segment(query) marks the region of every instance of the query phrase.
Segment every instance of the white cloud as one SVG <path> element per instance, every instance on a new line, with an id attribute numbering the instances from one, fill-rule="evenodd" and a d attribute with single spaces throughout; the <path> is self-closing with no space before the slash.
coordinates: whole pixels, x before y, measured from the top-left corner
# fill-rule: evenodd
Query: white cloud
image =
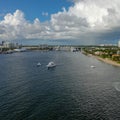
<path id="1" fill-rule="evenodd" d="M 21 10 L 16 10 L 14 14 L 13 15 L 10 13 L 9 13 L 5 16 L 3 21 L 1 21 L 1 24 L 11 25 L 16 26 L 16 25 L 20 25 L 26 22 L 25 18 L 24 20 L 24 16 L 23 12 L 19 11 Z"/>
<path id="2" fill-rule="evenodd" d="M 78 39 L 82 39 L 87 38 L 92 39 L 96 38 L 96 32 L 98 37 L 100 35 L 103 33 L 108 33 L 109 30 L 114 31 L 116 27 L 120 27 L 119 20 L 120 22 L 120 1 L 118 0 L 107 0 L 103 1 L 99 0 L 72 0 L 74 1 L 74 5 L 69 7 L 68 11 L 64 8 L 56 14 L 52 14 L 51 17 L 50 21 L 46 22 L 41 22 L 37 17 L 32 23 L 26 20 L 23 12 L 19 10 L 16 10 L 13 14 L 9 13 L 5 15 L 3 20 L 1 21 L 0 22 L 0 39 L 4 39 L 8 40 L 15 39 L 22 39 L 20 38 L 29 39 Z M 47 16 L 48 16 L 48 13 L 43 12 L 42 15 Z M 85 37 L 88 35 L 90 37 Z"/>
<path id="3" fill-rule="evenodd" d="M 45 25 L 46 23 L 43 24 L 42 22 L 41 24 L 38 18 L 35 19 L 33 23 L 31 23 L 25 19 L 24 14 L 22 11 L 18 10 L 16 10 L 14 14 L 8 13 L 4 18 L 4 20 L 0 21 L 0 38 L 4 40 L 8 40 L 19 39 L 23 38 L 25 39 L 38 38 L 42 38 L 43 31 L 44 33 L 46 30 L 46 25 Z"/>
<path id="4" fill-rule="evenodd" d="M 43 17 L 44 16 L 48 16 L 49 15 L 48 12 L 42 12 Z"/>
<path id="5" fill-rule="evenodd" d="M 62 22 L 64 18 L 64 23 L 69 23 L 69 19 L 66 19 L 66 17 L 72 18 L 71 19 L 73 24 L 74 21 L 76 24 L 76 21 L 82 24 L 81 21 L 82 20 L 88 24 L 90 28 L 97 27 L 104 27 L 108 26 L 106 27 L 115 26 L 113 25 L 118 24 L 118 22 L 120 19 L 119 14 L 120 16 L 120 1 L 116 0 L 110 1 L 112 0 L 105 0 L 104 2 L 100 0 L 84 0 L 80 1 L 82 0 L 77 0 L 77 2 L 75 2 L 75 5 L 69 8 L 69 9 L 66 13 L 66 11 L 55 13 L 57 14 L 52 15 L 52 18 L 53 22 L 59 23 L 58 21 L 62 20 Z M 80 26 L 78 26 L 80 29 L 81 24 Z"/>
<path id="6" fill-rule="evenodd" d="M 59 12 L 51 16 L 51 22 L 53 26 L 54 30 L 58 31 L 62 30 L 63 31 L 71 37 L 71 36 L 77 39 L 78 38 L 79 40 L 79 38 L 89 34 L 93 40 L 94 37 L 97 37 L 93 34 L 104 32 L 102 31 L 106 32 L 119 26 L 120 16 L 120 1 L 116 0 L 107 0 L 103 1 L 99 0 L 74 0 L 74 6 L 69 7 L 68 11 L 64 10 L 63 12 Z"/>

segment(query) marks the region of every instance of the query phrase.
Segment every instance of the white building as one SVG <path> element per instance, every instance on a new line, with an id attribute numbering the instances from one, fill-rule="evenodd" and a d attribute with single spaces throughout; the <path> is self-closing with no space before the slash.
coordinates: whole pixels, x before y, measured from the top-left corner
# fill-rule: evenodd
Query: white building
<path id="1" fill-rule="evenodd" d="M 120 47 L 120 39 L 118 42 L 118 47 Z"/>
<path id="2" fill-rule="evenodd" d="M 3 46 L 5 47 L 3 48 L 13 48 L 14 46 L 14 44 L 10 42 L 4 42 Z"/>

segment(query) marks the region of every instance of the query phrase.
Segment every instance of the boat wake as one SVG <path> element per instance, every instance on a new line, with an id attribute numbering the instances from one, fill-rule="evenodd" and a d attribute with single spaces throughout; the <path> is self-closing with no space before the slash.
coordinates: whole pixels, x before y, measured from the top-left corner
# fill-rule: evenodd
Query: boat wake
<path id="1" fill-rule="evenodd" d="M 113 84 L 115 89 L 120 92 L 120 82 L 116 82 Z"/>

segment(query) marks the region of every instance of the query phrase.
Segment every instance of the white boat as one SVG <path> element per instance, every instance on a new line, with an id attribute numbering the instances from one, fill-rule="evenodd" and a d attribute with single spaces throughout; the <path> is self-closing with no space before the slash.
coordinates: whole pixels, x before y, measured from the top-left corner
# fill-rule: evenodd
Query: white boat
<path id="1" fill-rule="evenodd" d="M 37 66 L 40 66 L 42 64 L 39 62 L 38 61 Z"/>
<path id="2" fill-rule="evenodd" d="M 55 63 L 51 61 L 51 62 L 48 63 L 47 67 L 50 68 L 55 67 L 57 65 Z"/>
<path id="3" fill-rule="evenodd" d="M 28 49 L 24 48 L 19 48 L 21 49 L 14 49 L 14 52 L 24 52 Z"/>
<path id="4" fill-rule="evenodd" d="M 92 64 L 91 68 L 95 68 L 97 66 L 93 66 Z"/>

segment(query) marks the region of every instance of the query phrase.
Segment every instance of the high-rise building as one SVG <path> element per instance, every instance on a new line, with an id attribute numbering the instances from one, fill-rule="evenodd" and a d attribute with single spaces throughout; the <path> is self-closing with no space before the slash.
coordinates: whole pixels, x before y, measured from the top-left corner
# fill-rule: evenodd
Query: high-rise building
<path id="1" fill-rule="evenodd" d="M 120 47 L 120 39 L 118 42 L 118 47 Z"/>
<path id="2" fill-rule="evenodd" d="M 14 48 L 15 47 L 14 43 L 13 43 L 6 41 L 3 43 L 3 46 L 6 48 Z"/>

